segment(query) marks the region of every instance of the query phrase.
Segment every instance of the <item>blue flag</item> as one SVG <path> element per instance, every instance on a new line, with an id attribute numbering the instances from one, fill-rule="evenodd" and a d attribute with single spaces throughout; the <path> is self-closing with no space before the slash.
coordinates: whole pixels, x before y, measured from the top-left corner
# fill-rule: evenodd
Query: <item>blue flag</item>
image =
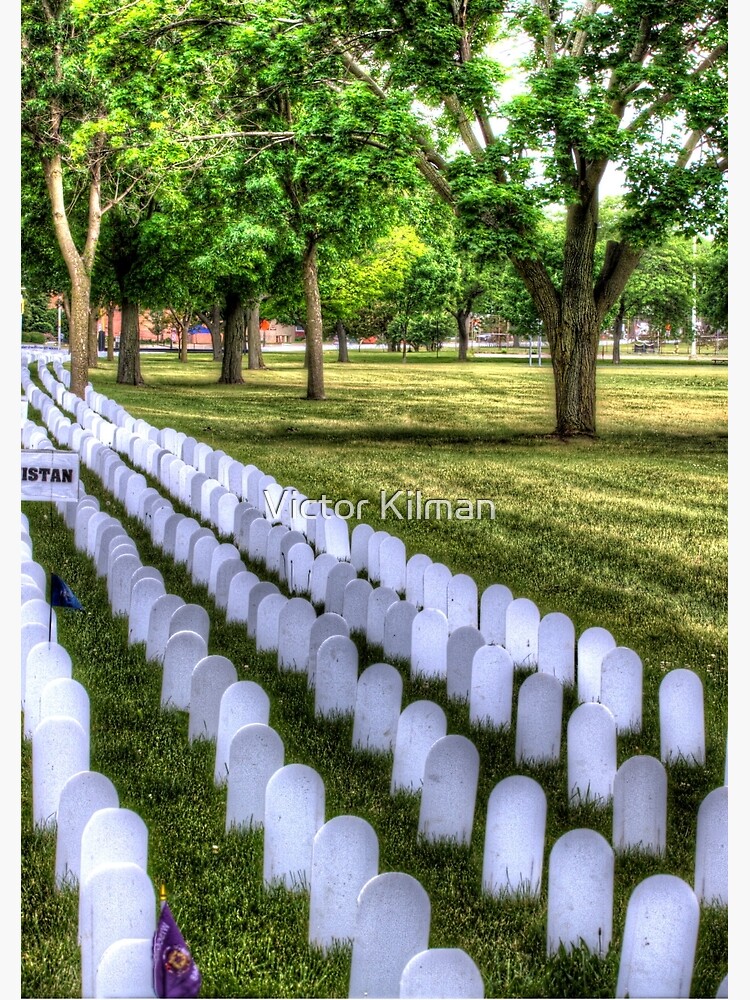
<path id="1" fill-rule="evenodd" d="M 153 941 L 153 968 L 154 990 L 157 998 L 193 998 L 198 997 L 202 981 L 202 976 L 174 919 L 168 904 L 164 901 L 161 905 L 161 909 Z"/>
<path id="2" fill-rule="evenodd" d="M 62 607 L 77 610 L 83 610 L 83 606 L 73 592 L 67 583 L 54 573 L 51 573 L 51 607 Z"/>

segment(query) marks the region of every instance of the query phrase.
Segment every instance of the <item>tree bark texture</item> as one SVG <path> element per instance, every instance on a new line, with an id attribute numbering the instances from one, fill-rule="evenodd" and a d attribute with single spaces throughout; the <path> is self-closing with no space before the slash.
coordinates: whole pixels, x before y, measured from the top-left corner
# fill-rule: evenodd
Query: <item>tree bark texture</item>
<path id="1" fill-rule="evenodd" d="M 107 361 L 114 361 L 114 326 L 115 304 L 110 301 L 107 307 Z"/>
<path id="2" fill-rule="evenodd" d="M 233 292 L 226 295 L 224 307 L 224 345 L 221 374 L 218 381 L 221 384 L 243 384 L 244 380 L 242 372 L 242 355 L 244 339 L 244 323 L 245 311 L 239 295 Z"/>
<path id="3" fill-rule="evenodd" d="M 624 244 L 609 242 L 599 275 L 594 277 L 594 256 L 598 219 L 598 205 L 595 193 L 590 193 L 578 203 L 568 207 L 562 283 L 557 291 L 542 264 L 536 259 L 512 259 L 534 302 L 543 324 L 550 348 L 556 397 L 556 434 L 561 437 L 596 434 L 596 367 L 599 336 L 604 316 L 621 294 L 641 255 Z"/>
<path id="4" fill-rule="evenodd" d="M 306 341 L 305 354 L 307 373 L 307 400 L 325 400 L 323 362 L 323 326 L 317 262 L 317 244 L 312 238 L 308 243 L 303 256 L 303 283 L 306 308 Z"/>
<path id="5" fill-rule="evenodd" d="M 88 334 L 88 360 L 89 368 L 98 368 L 98 319 L 96 310 L 91 307 L 89 311 Z"/>
<path id="6" fill-rule="evenodd" d="M 247 333 L 248 353 L 247 368 L 253 370 L 265 369 L 266 367 L 263 357 L 260 330 L 260 300 L 254 300 L 246 310 L 247 324 Z"/>
<path id="7" fill-rule="evenodd" d="M 350 361 L 348 353 L 347 331 L 342 320 L 337 318 L 336 325 L 336 331 L 338 343 L 338 362 L 347 363 Z"/>
<path id="8" fill-rule="evenodd" d="M 140 367 L 139 304 L 124 297 L 121 306 L 121 321 L 120 344 L 117 379 L 117 384 L 122 384 L 139 386 L 145 384 Z"/>
<path id="9" fill-rule="evenodd" d="M 213 356 L 213 360 L 217 362 L 222 360 L 222 326 L 221 305 L 217 301 L 212 308 L 210 328 Z"/>
<path id="10" fill-rule="evenodd" d="M 468 359 L 469 336 L 468 329 L 468 319 L 470 314 L 463 310 L 459 309 L 455 315 L 457 323 L 458 339 L 458 356 L 457 360 L 465 363 Z"/>
<path id="11" fill-rule="evenodd" d="M 63 170 L 61 157 L 56 155 L 43 161 L 44 174 L 50 202 L 53 224 L 58 244 L 70 278 L 69 344 L 71 361 L 71 374 L 70 391 L 80 398 L 84 398 L 88 382 L 88 332 L 91 286 L 91 271 L 101 226 L 101 212 L 98 175 L 92 175 L 89 188 L 88 229 L 83 254 L 79 253 L 71 232 L 67 215 L 63 185 Z"/>

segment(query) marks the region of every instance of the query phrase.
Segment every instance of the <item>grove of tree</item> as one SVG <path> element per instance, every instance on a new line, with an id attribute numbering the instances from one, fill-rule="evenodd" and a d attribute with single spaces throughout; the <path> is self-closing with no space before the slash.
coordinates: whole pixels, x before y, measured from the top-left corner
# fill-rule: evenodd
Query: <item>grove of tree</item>
<path id="1" fill-rule="evenodd" d="M 411 334 L 428 343 L 452 322 L 465 360 L 468 318 L 476 305 L 493 301 L 542 329 L 551 354 L 556 404 L 554 432 L 561 437 L 596 434 L 596 361 L 601 330 L 635 307 L 652 322 L 684 325 L 695 307 L 696 283 L 713 267 L 705 319 L 718 330 L 727 315 L 717 276 L 726 273 L 728 5 L 717 0 L 688 0 L 667 4 L 644 0 L 351 0 L 261 0 L 117 3 L 112 0 L 22 0 L 22 259 L 24 271 L 43 290 L 34 251 L 44 248 L 50 290 L 64 292 L 70 325 L 71 390 L 82 396 L 95 355 L 91 343 L 91 312 L 116 295 L 119 305 L 214 316 L 221 333 L 222 381 L 242 381 L 242 355 L 261 300 L 305 304 L 307 398 L 324 399 L 322 340 L 326 321 L 346 343 L 347 326 L 359 315 L 404 349 Z M 378 281 L 398 294 L 364 294 L 354 275 L 378 271 L 376 255 L 410 227 L 420 248 L 393 279 L 384 265 Z M 614 219 L 602 212 L 601 184 L 616 167 L 624 186 Z M 122 333 L 121 379 L 138 383 L 137 340 Z M 715 248 L 711 255 L 692 253 L 699 242 Z"/>

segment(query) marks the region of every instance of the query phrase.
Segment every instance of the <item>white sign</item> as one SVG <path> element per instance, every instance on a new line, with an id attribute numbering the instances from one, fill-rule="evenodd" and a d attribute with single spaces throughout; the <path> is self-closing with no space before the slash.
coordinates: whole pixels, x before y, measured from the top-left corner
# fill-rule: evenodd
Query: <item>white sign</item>
<path id="1" fill-rule="evenodd" d="M 78 499 L 80 478 L 80 459 L 78 455 L 70 452 L 43 450 L 21 450 L 21 500 L 30 500 L 52 501 Z"/>

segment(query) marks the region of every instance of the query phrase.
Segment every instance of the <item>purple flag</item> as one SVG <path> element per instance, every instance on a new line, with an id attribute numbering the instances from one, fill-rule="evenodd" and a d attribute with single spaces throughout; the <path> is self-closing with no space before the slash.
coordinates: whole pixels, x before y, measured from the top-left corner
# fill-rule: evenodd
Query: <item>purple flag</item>
<path id="1" fill-rule="evenodd" d="M 154 991 L 158 998 L 193 998 L 198 997 L 202 981 L 200 972 L 175 921 L 167 903 L 163 901 L 153 941 L 153 965 Z"/>
<path id="2" fill-rule="evenodd" d="M 54 573 L 51 573 L 51 599 L 50 606 L 68 608 L 75 610 L 83 610 L 83 607 L 67 583 Z"/>

